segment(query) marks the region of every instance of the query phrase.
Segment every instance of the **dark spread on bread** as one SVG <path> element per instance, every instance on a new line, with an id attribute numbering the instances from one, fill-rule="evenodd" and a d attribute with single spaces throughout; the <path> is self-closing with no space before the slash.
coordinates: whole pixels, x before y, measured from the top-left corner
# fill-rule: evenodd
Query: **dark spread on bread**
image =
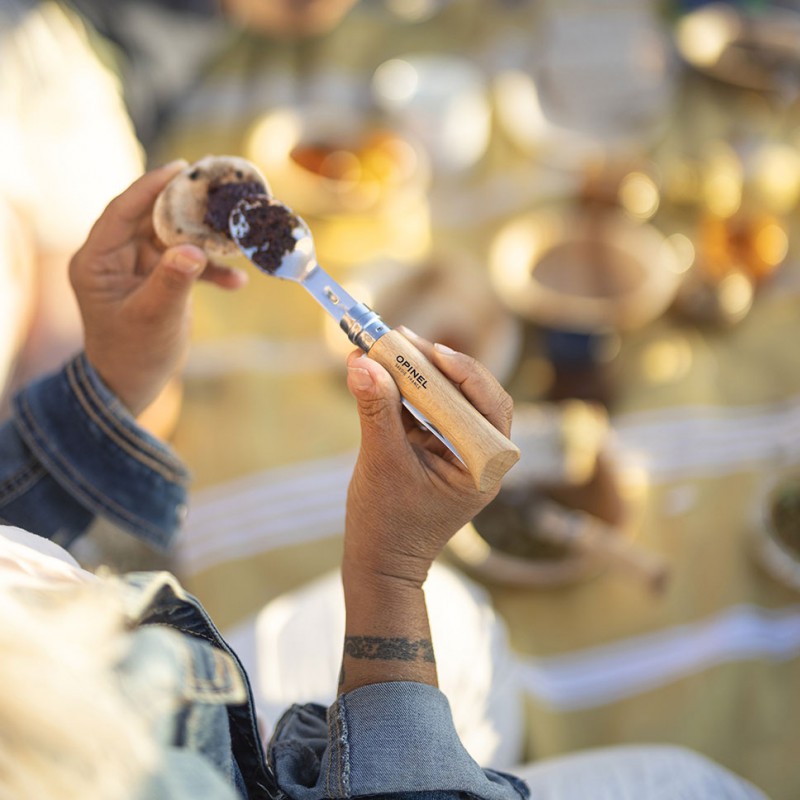
<path id="1" fill-rule="evenodd" d="M 283 205 L 269 202 L 269 197 L 263 196 L 249 198 L 250 202 L 241 204 L 236 211 L 242 214 L 246 223 L 246 228 L 238 240 L 240 246 L 249 253 L 252 261 L 263 270 L 272 273 L 278 269 L 285 254 L 292 252 L 295 248 L 297 241 L 293 231 L 301 225 L 296 216 Z"/>
<path id="2" fill-rule="evenodd" d="M 222 182 L 210 182 L 207 192 L 207 207 L 203 222 L 214 230 L 230 238 L 229 225 L 229 218 L 232 210 L 241 199 L 255 195 L 263 195 L 266 187 L 258 181 Z"/>

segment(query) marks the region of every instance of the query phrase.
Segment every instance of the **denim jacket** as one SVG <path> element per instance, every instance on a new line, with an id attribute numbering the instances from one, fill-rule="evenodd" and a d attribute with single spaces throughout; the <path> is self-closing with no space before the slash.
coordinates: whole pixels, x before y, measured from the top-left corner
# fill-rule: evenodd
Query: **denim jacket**
<path id="1" fill-rule="evenodd" d="M 60 371 L 37 380 L 15 396 L 11 421 L 0 427 L 0 520 L 46 537 L 66 547 L 88 528 L 95 516 L 102 516 L 163 551 L 170 546 L 186 513 L 186 503 L 189 475 L 184 465 L 169 448 L 138 426 L 123 404 L 106 388 L 83 354 L 79 354 Z"/>
<path id="2" fill-rule="evenodd" d="M 140 792 L 141 800 L 234 800 L 241 797 L 256 800 L 283 797 L 266 762 L 257 723 L 253 698 L 245 671 L 233 651 L 228 647 L 198 600 L 185 591 L 174 576 L 165 572 L 143 572 L 126 574 L 120 580 L 128 626 L 132 627 L 131 646 L 118 668 L 126 695 L 139 708 L 147 709 L 148 719 L 163 750 L 163 767 Z"/>
<path id="3" fill-rule="evenodd" d="M 291 706 L 279 721 L 264 759 L 249 680 L 238 659 L 221 636 L 200 604 L 169 573 L 133 573 L 124 577 L 129 620 L 139 628 L 134 635 L 135 645 L 121 667 L 139 705 L 164 712 L 157 721 L 165 756 L 164 768 L 152 778 L 140 796 L 144 800 L 228 800 L 229 795 L 212 782 L 201 791 L 191 788 L 198 775 L 211 771 L 226 780 L 226 792 L 237 791 L 231 797 L 318 800 L 329 798 L 390 797 L 399 800 L 452 800 L 469 797 L 484 800 L 520 800 L 529 796 L 522 780 L 480 768 L 463 748 L 453 726 L 447 699 L 437 688 L 410 682 L 381 683 L 362 687 L 339 697 L 329 709 L 313 704 Z M 162 664 L 174 673 L 173 679 L 164 681 Z M 160 679 L 151 679 L 154 670 L 162 674 Z"/>
<path id="4" fill-rule="evenodd" d="M 139 706 L 150 709 L 164 755 L 164 767 L 141 792 L 142 800 L 227 800 L 238 797 L 308 800 L 367 797 L 425 800 L 519 800 L 528 796 L 527 787 L 516 778 L 478 767 L 457 739 L 446 697 L 434 687 L 410 682 L 385 683 L 362 687 L 338 698 L 328 710 L 314 704 L 293 706 L 283 715 L 265 755 L 258 729 L 252 692 L 244 669 L 199 602 L 168 573 L 133 573 L 122 578 L 133 645 L 120 667 L 123 683 Z M 101 514 L 142 539 L 164 549 L 172 542 L 185 511 L 188 476 L 184 466 L 170 449 L 142 430 L 95 373 L 82 353 L 57 372 L 38 381 L 15 396 L 13 420 L 0 427 L 0 519 L 67 546 L 79 536 Z"/>

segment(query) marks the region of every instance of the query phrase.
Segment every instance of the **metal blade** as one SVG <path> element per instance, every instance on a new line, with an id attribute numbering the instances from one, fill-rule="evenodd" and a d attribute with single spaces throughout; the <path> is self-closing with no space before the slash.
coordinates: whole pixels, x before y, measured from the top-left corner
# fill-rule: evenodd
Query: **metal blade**
<path id="1" fill-rule="evenodd" d="M 341 321 L 345 314 L 359 303 L 348 293 L 327 273 L 316 263 L 300 282 L 319 303 L 337 322 Z"/>
<path id="2" fill-rule="evenodd" d="M 462 464 L 466 465 L 453 444 L 442 434 L 438 430 L 425 416 L 408 401 L 405 397 L 401 397 L 402 404 L 423 427 L 430 432 L 444 444 L 458 459 Z"/>

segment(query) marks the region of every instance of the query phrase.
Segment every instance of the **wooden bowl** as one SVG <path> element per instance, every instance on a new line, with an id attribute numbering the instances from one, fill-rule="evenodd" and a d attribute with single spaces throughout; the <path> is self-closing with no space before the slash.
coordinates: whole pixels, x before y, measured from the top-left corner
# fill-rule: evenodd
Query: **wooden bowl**
<path id="1" fill-rule="evenodd" d="M 682 268 L 672 246 L 658 230 L 648 223 L 636 222 L 620 211 L 612 210 L 601 213 L 581 213 L 573 209 L 553 209 L 523 215 L 508 222 L 497 234 L 490 249 L 489 273 L 494 290 L 510 309 L 524 318 L 548 328 L 572 331 L 630 330 L 642 327 L 660 315 L 671 304 L 681 280 Z"/>

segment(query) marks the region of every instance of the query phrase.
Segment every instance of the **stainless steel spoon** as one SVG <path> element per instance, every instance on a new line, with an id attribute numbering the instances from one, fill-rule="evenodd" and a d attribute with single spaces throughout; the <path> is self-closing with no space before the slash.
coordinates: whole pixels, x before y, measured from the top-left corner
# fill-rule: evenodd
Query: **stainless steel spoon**
<path id="1" fill-rule="evenodd" d="M 300 283 L 338 323 L 351 341 L 388 369 L 397 384 L 405 406 L 417 420 L 442 441 L 467 468 L 481 492 L 491 489 L 519 458 L 518 448 L 483 417 L 448 379 L 407 339 L 384 323 L 378 314 L 346 292 L 317 262 L 312 234 L 304 221 L 283 204 L 264 194 L 241 199 L 230 214 L 229 227 L 232 238 L 247 257 L 258 269 L 271 276 Z"/>

